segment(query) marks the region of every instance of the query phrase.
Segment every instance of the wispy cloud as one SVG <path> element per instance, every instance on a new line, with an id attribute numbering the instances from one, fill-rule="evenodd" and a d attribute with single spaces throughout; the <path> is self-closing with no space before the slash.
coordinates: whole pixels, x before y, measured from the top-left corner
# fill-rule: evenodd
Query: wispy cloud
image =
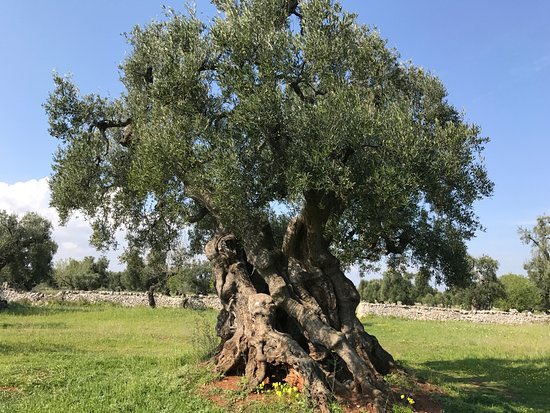
<path id="1" fill-rule="evenodd" d="M 536 72 L 540 72 L 545 70 L 550 69 L 550 56 L 543 56 L 535 61 L 533 65 L 533 71 Z"/>
<path id="2" fill-rule="evenodd" d="M 510 69 L 510 75 L 515 78 L 522 79 L 545 71 L 550 69 L 550 55 L 543 55 L 527 63 L 522 64 L 513 66 Z"/>
<path id="3" fill-rule="evenodd" d="M 76 216 L 71 218 L 64 227 L 60 225 L 57 211 L 49 206 L 50 200 L 50 191 L 47 178 L 43 178 L 9 184 L 0 182 L 0 210 L 22 215 L 28 212 L 35 212 L 51 221 L 53 226 L 53 238 L 58 244 L 58 251 L 54 259 L 57 260 L 69 258 L 81 259 L 86 256 L 97 256 L 102 255 L 88 244 L 92 231 L 89 224 L 84 218 Z M 121 269 L 122 267 L 118 260 L 119 251 L 110 251 L 106 255 L 109 260 L 111 269 Z M 119 234 L 118 241 L 123 241 L 123 234 Z"/>

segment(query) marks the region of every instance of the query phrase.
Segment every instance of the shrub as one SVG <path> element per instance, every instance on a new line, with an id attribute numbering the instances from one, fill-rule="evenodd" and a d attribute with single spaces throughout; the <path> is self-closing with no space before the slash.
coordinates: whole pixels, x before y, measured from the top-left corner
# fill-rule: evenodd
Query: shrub
<path id="1" fill-rule="evenodd" d="M 506 295 L 506 297 L 498 300 L 496 306 L 506 311 L 512 308 L 519 310 L 517 311 L 534 310 L 541 304 L 541 295 L 540 291 L 534 283 L 528 278 L 515 274 L 507 274 L 500 277 L 500 280 L 503 284 Z"/>
<path id="2" fill-rule="evenodd" d="M 414 304 L 414 289 L 410 280 L 411 275 L 405 272 L 404 275 L 396 268 L 390 268 L 384 272 L 380 290 L 381 297 L 384 302 L 391 302 L 395 303 L 399 301 L 404 304 Z"/>
<path id="3" fill-rule="evenodd" d="M 379 279 L 368 280 L 361 280 L 358 289 L 360 295 L 362 300 L 370 303 L 381 302 L 383 301 L 380 293 L 381 289 L 381 280 Z"/>

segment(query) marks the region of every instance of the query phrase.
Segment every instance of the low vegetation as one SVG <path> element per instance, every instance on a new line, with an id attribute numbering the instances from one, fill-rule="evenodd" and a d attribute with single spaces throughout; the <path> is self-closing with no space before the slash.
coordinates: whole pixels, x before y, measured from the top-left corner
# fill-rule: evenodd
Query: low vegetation
<path id="1" fill-rule="evenodd" d="M 488 310 L 494 307 L 506 311 L 513 309 L 520 311 L 549 311 L 543 300 L 544 292 L 532 279 L 515 274 L 506 274 L 497 278 L 498 261 L 486 256 L 478 258 L 471 258 L 471 265 L 469 274 L 464 285 L 460 286 L 454 286 L 443 291 L 434 288 L 429 282 L 430 277 L 422 267 L 417 273 L 410 272 L 403 268 L 398 267 L 389 267 L 384 273 L 382 279 L 361 280 L 358 290 L 362 300 L 371 303 L 379 302 L 392 303 L 400 302 L 407 305 L 418 303 L 430 306 L 459 307 L 466 309 Z"/>
<path id="2" fill-rule="evenodd" d="M 459 322 L 415 321 L 395 318 L 367 317 L 362 321 L 382 342 L 392 354 L 418 377 L 441 388 L 446 395 L 435 395 L 441 401 L 445 411 L 461 413 L 470 412 L 482 413 L 507 412 L 547 412 L 550 405 L 550 396 L 547 390 L 550 386 L 550 330 L 547 325 L 526 325 L 516 326 Z"/>
<path id="3" fill-rule="evenodd" d="M 203 384 L 216 379 L 209 364 L 202 362 L 209 357 L 216 343 L 214 334 L 215 312 L 160 308 L 123 308 L 107 305 L 53 305 L 34 307 L 11 303 L 9 308 L 0 314 L 0 412 L 112 412 L 119 411 L 154 412 L 217 412 L 241 410 L 251 412 L 312 412 L 304 397 L 278 397 L 274 391 L 243 404 L 244 390 L 215 390 L 217 405 L 207 396 L 212 395 Z M 546 389 L 550 387 L 550 330 L 544 325 L 507 326 L 497 325 L 480 325 L 461 322 L 447 323 L 369 317 L 363 322 L 397 358 L 418 377 L 438 386 L 445 394 L 438 393 L 434 387 L 434 397 L 449 412 L 544 412 L 550 402 Z M 397 377 L 389 377 L 395 385 L 409 389 L 413 399 L 416 390 L 413 382 Z M 407 398 L 402 406 L 396 407 L 396 411 L 411 411 L 416 405 L 407 406 Z"/>

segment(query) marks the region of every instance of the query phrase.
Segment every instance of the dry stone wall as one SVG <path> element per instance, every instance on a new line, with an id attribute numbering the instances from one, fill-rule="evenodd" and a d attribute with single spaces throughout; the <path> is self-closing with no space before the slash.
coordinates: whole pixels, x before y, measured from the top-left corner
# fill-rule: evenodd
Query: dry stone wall
<path id="1" fill-rule="evenodd" d="M 389 316 L 419 320 L 454 321 L 468 321 L 478 323 L 516 324 L 537 323 L 550 323 L 550 315 L 533 314 L 529 312 L 520 313 L 513 310 L 508 312 L 489 310 L 491 311 L 472 311 L 415 305 L 411 306 L 396 304 L 374 304 L 361 302 L 357 309 L 357 313 L 360 318 L 370 314 L 380 316 Z M 127 307 L 140 306 L 148 306 L 147 294 L 143 292 L 82 291 L 60 291 L 52 294 L 36 292 L 20 292 L 3 285 L 0 289 L 0 302 L 28 302 L 32 304 L 42 304 L 61 301 L 72 302 L 85 302 L 90 303 L 109 302 Z M 222 306 L 217 296 L 179 296 L 173 297 L 155 293 L 155 300 L 158 307 L 182 307 L 198 309 L 209 308 L 220 310 Z"/>
<path id="2" fill-rule="evenodd" d="M 550 315 L 536 314 L 529 312 L 523 312 L 521 313 L 516 310 L 511 310 L 508 312 L 492 310 L 476 311 L 471 311 L 449 308 L 431 307 L 419 305 L 412 306 L 396 304 L 376 304 L 361 302 L 357 309 L 357 313 L 360 319 L 367 315 L 388 316 L 418 320 L 455 321 L 467 321 L 479 323 L 516 324 L 539 323 L 550 323 Z"/>
<path id="3" fill-rule="evenodd" d="M 124 292 L 102 291 L 60 291 L 56 293 L 27 292 L 23 292 L 8 288 L 0 287 L 0 300 L 4 300 L 8 302 L 28 302 L 32 304 L 42 304 L 61 301 L 70 302 L 80 302 L 93 303 L 108 302 L 128 307 L 139 306 L 148 306 L 148 300 L 147 293 L 143 292 Z M 175 296 L 175 297 L 159 294 L 155 294 L 155 302 L 158 307 L 182 307 L 200 309 L 205 308 L 222 309 L 219 300 L 216 296 Z"/>

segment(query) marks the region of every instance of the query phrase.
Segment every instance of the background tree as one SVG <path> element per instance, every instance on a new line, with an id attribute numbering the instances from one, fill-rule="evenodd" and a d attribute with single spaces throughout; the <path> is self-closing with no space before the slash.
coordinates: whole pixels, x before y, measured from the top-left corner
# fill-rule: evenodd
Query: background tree
<path id="1" fill-rule="evenodd" d="M 540 291 L 534 283 L 529 279 L 520 275 L 514 274 L 505 274 L 499 278 L 504 287 L 505 293 L 505 298 L 499 299 L 496 304 L 499 308 L 507 311 L 510 309 L 515 309 L 519 311 L 523 311 L 528 310 L 532 311 L 537 308 L 538 308 L 541 302 L 541 295 Z"/>
<path id="2" fill-rule="evenodd" d="M 129 248 L 121 257 L 121 261 L 126 263 L 126 268 L 123 273 L 122 278 L 122 284 L 126 290 L 135 291 L 146 291 L 147 287 L 146 286 L 147 283 L 145 269 L 145 263 L 141 255 L 141 252 L 136 248 Z"/>
<path id="3" fill-rule="evenodd" d="M 524 265 L 529 277 L 541 291 L 542 300 L 541 305 L 545 311 L 550 311 L 550 216 L 542 216 L 537 218 L 537 223 L 532 230 L 522 228 L 518 229 L 522 240 L 525 244 L 532 246 L 532 258 Z"/>
<path id="4" fill-rule="evenodd" d="M 191 293 L 192 294 L 207 294 L 215 292 L 213 284 L 212 272 L 212 268 L 209 262 L 196 256 L 182 243 L 173 248 L 169 254 L 169 274 L 167 282 L 167 287 L 171 294 Z"/>
<path id="5" fill-rule="evenodd" d="M 181 265 L 170 268 L 170 273 L 167 285 L 170 292 L 173 294 L 189 293 L 194 294 L 201 294 L 205 295 L 210 293 L 215 292 L 213 288 L 212 269 L 210 263 L 206 261 L 194 260 L 187 260 Z"/>
<path id="6" fill-rule="evenodd" d="M 471 308 L 482 310 L 491 309 L 494 303 L 497 299 L 506 297 L 504 287 L 498 278 L 496 274 L 499 265 L 497 260 L 485 255 L 478 258 L 471 258 L 472 266 L 472 279 L 473 283 L 468 289 L 464 297 Z"/>
<path id="7" fill-rule="evenodd" d="M 420 268 L 414 276 L 414 289 L 413 294 L 415 302 L 421 302 L 424 297 L 429 294 L 433 295 L 438 292 L 430 285 L 431 274 L 428 268 Z"/>
<path id="8" fill-rule="evenodd" d="M 51 239 L 52 227 L 50 221 L 32 212 L 23 215 L 20 219 L 14 214 L 8 214 L 4 211 L 0 211 L 0 282 L 7 282 L 16 287 L 30 290 L 39 283 L 51 281 L 52 271 L 52 259 L 57 249 L 57 244 Z"/>
<path id="9" fill-rule="evenodd" d="M 380 295 L 384 302 L 393 303 L 401 302 L 403 304 L 409 305 L 414 304 L 414 298 L 413 285 L 411 281 L 413 275 L 394 267 L 390 267 L 384 272 L 381 284 Z"/>
<path id="10" fill-rule="evenodd" d="M 204 252 L 213 265 L 214 285 L 223 305 L 217 325 L 221 343 L 216 359 L 220 373 L 245 373 L 252 389 L 268 376 L 279 380 L 292 368 L 298 373 L 321 410 L 327 410 L 332 388 L 352 390 L 370 399 L 380 411 L 391 393 L 382 376 L 397 368 L 393 359 L 365 329 L 354 314 L 360 295 L 342 270 L 343 266 L 381 259 L 383 255 L 400 255 L 430 269 L 437 279 L 449 285 L 462 283 L 467 265 L 465 242 L 479 227 L 471 205 L 492 191 L 480 154 L 487 139 L 447 102 L 445 88 L 435 76 L 410 64 L 402 64 L 377 33 L 361 25 L 335 1 L 214 0 L 221 13 L 212 22 L 201 22 L 191 11 L 186 14 L 169 13 L 167 20 L 136 28 L 127 36 L 133 49 L 121 67 L 125 93 L 114 101 L 95 95 L 82 95 L 69 79 L 55 76 L 55 88 L 45 105 L 52 135 L 60 140 L 51 181 L 53 203 L 64 221 L 73 210 L 80 210 L 93 221 L 95 245 L 108 246 L 117 227 L 126 226 L 134 245 L 166 246 L 175 239 L 183 227 L 192 224 L 191 245 L 207 240 Z M 289 223 L 280 233 L 273 220 L 284 210 Z"/>
<path id="11" fill-rule="evenodd" d="M 370 303 L 383 302 L 383 299 L 380 291 L 381 289 L 381 284 L 382 284 L 380 279 L 374 279 L 372 280 L 361 280 L 358 286 L 358 291 L 362 300 Z"/>
<path id="12" fill-rule="evenodd" d="M 57 262 L 54 269 L 54 280 L 58 287 L 76 290 L 86 290 L 86 291 L 109 287 L 109 275 L 108 268 L 109 262 L 105 256 L 98 259 L 88 256 L 81 260 L 77 260 L 71 258 Z"/>

